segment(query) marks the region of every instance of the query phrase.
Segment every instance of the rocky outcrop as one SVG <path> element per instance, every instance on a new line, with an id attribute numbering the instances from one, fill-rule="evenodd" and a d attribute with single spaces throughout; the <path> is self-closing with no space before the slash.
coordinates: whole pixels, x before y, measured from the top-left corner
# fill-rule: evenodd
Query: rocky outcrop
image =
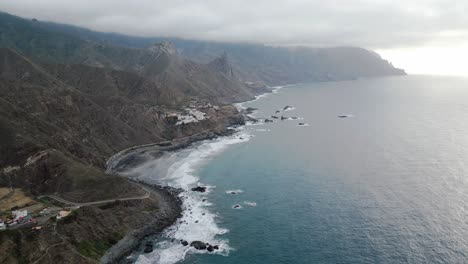
<path id="1" fill-rule="evenodd" d="M 198 250 L 205 250 L 207 248 L 207 244 L 205 242 L 199 241 L 194 241 L 190 243 L 190 246 L 193 247 Z"/>
<path id="2" fill-rule="evenodd" d="M 237 78 L 234 73 L 234 70 L 228 59 L 228 55 L 225 51 L 221 56 L 215 59 L 208 64 L 208 68 L 209 66 L 213 71 L 218 72 L 222 74 L 228 78 L 232 78 L 233 79 Z"/>
<path id="3" fill-rule="evenodd" d="M 208 252 L 212 252 L 216 250 L 219 250 L 219 246 L 217 245 L 211 245 L 211 244 L 200 241 L 194 241 L 190 243 L 190 246 L 198 250 L 207 250 Z"/>
<path id="4" fill-rule="evenodd" d="M 206 187 L 202 186 L 198 186 L 191 189 L 191 190 L 195 192 L 199 192 L 204 193 L 206 191 Z"/>
<path id="5" fill-rule="evenodd" d="M 145 244 L 144 253 L 149 253 L 153 252 L 153 243 L 149 241 L 150 242 L 148 242 Z"/>

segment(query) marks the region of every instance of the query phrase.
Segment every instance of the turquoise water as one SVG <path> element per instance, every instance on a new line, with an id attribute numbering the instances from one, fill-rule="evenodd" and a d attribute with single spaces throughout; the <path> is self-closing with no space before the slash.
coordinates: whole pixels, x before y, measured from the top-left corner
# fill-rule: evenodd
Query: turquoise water
<path id="1" fill-rule="evenodd" d="M 303 120 L 285 121 L 246 127 L 246 131 L 254 136 L 249 141 L 233 145 L 194 172 L 203 184 L 215 186 L 207 197 L 214 204 L 208 209 L 218 214 L 217 225 L 230 231 L 219 238 L 227 240 L 232 249 L 227 256 L 204 254 L 189 254 L 182 263 L 468 263 L 468 80 L 457 78 L 411 76 L 342 82 L 305 84 L 284 88 L 277 93 L 245 105 L 259 108 L 256 117 L 267 117 L 288 104 L 297 110 L 281 113 L 286 116 L 304 117 Z M 226 194 L 231 188 L 245 191 L 236 195 Z M 348 118 L 336 118 L 342 114 L 354 115 Z M 243 201 L 256 202 L 256 206 L 247 205 Z M 306 122 L 310 126 L 297 126 L 299 122 Z M 242 205 L 241 209 L 232 209 L 235 204 Z"/>

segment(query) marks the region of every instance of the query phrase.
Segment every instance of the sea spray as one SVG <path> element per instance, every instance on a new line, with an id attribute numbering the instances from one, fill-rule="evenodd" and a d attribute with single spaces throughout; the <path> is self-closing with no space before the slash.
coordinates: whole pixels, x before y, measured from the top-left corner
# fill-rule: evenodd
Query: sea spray
<path id="1" fill-rule="evenodd" d="M 210 253 L 205 250 L 197 250 L 192 247 L 182 245 L 181 240 L 190 242 L 198 240 L 214 245 L 219 246 L 219 249 L 209 254 L 220 254 L 227 255 L 231 249 L 227 240 L 218 237 L 230 231 L 218 226 L 217 221 L 218 216 L 209 210 L 211 203 L 208 199 L 208 194 L 217 188 L 214 186 L 205 186 L 194 173 L 194 171 L 231 145 L 248 141 L 251 136 L 242 128 L 238 128 L 238 133 L 230 136 L 202 142 L 194 145 L 193 147 L 175 152 L 168 153 L 159 159 L 146 162 L 128 173 L 134 175 L 139 179 L 146 182 L 156 183 L 182 189 L 183 191 L 179 195 L 182 201 L 182 205 L 183 211 L 182 216 L 175 225 L 165 230 L 157 244 L 155 250 L 151 253 L 138 256 L 136 263 L 165 263 L 170 264 L 183 260 L 188 253 Z M 203 193 L 191 191 L 190 189 L 199 185 L 207 187 L 206 192 Z M 168 167 L 166 173 L 157 168 L 165 162 L 171 162 L 172 166 Z"/>
<path id="2" fill-rule="evenodd" d="M 190 189 L 199 185 L 204 186 L 194 172 L 213 157 L 231 145 L 248 141 L 252 135 L 247 132 L 246 126 L 237 128 L 237 133 L 230 136 L 195 144 L 195 147 L 168 153 L 159 159 L 148 162 L 134 169 L 130 174 L 137 175 L 140 180 L 183 189 L 179 196 L 182 201 L 183 214 L 176 224 L 165 230 L 157 244 L 155 251 L 138 257 L 136 263 L 152 263 L 173 264 L 185 259 L 186 255 L 192 253 L 203 253 L 227 255 L 231 249 L 227 240 L 218 237 L 230 231 L 218 226 L 217 221 L 218 215 L 208 209 L 212 205 L 208 200 L 207 195 L 217 187 L 207 186 L 207 191 L 203 193 L 194 192 Z M 189 246 L 182 246 L 181 241 L 193 242 L 197 240 L 206 242 L 212 245 L 217 245 L 220 249 L 210 253 L 205 250 L 201 251 Z M 272 87 L 272 92 L 256 96 L 254 100 L 245 103 L 252 102 L 278 92 L 282 88 L 287 86 Z M 244 103 L 234 104 L 239 111 L 245 109 Z M 172 165 L 166 169 L 166 174 L 161 169 L 166 162 Z M 255 202 L 243 202 L 250 206 L 256 206 Z M 235 209 L 241 209 L 243 206 L 237 205 Z M 247 126 L 256 124 L 247 122 Z M 242 190 L 234 190 L 238 193 L 242 193 Z"/>

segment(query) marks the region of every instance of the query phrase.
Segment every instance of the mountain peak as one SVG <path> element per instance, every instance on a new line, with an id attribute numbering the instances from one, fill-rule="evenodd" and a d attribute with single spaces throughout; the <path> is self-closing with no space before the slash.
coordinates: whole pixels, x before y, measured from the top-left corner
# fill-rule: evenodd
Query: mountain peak
<path id="1" fill-rule="evenodd" d="M 162 42 L 160 43 L 156 43 L 147 49 L 151 50 L 150 51 L 159 53 L 160 52 L 164 52 L 168 54 L 173 55 L 177 53 L 177 50 L 175 46 L 172 42 Z"/>
<path id="2" fill-rule="evenodd" d="M 232 66 L 229 60 L 228 55 L 226 51 L 224 51 L 222 55 L 216 58 L 207 65 L 213 70 L 217 72 L 224 74 L 229 77 L 234 77 L 234 71 Z"/>

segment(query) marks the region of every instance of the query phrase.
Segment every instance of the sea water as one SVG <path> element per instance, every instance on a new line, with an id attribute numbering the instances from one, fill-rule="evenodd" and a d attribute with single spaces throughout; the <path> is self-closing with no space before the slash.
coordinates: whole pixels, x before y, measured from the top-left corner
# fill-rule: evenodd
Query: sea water
<path id="1" fill-rule="evenodd" d="M 166 239 L 160 240 L 155 254 L 141 255 L 139 263 L 309 263 L 468 263 L 468 80 L 462 78 L 407 76 L 324 83 L 303 84 L 287 87 L 260 99 L 242 105 L 259 108 L 253 115 L 259 118 L 269 118 L 275 122 L 245 126 L 236 136 L 199 144 L 193 148 L 172 155 L 180 155 L 163 180 L 168 184 L 186 189 L 182 194 L 186 211 L 183 218 L 187 225 L 180 221 L 165 233 Z M 207 254 L 179 245 L 178 239 L 199 240 L 220 245 L 221 251 Z M 207 194 L 192 193 L 189 188 L 198 185 L 209 186 Z M 286 106 L 294 107 L 292 111 L 281 111 Z M 270 116 L 288 118 L 282 121 Z"/>

